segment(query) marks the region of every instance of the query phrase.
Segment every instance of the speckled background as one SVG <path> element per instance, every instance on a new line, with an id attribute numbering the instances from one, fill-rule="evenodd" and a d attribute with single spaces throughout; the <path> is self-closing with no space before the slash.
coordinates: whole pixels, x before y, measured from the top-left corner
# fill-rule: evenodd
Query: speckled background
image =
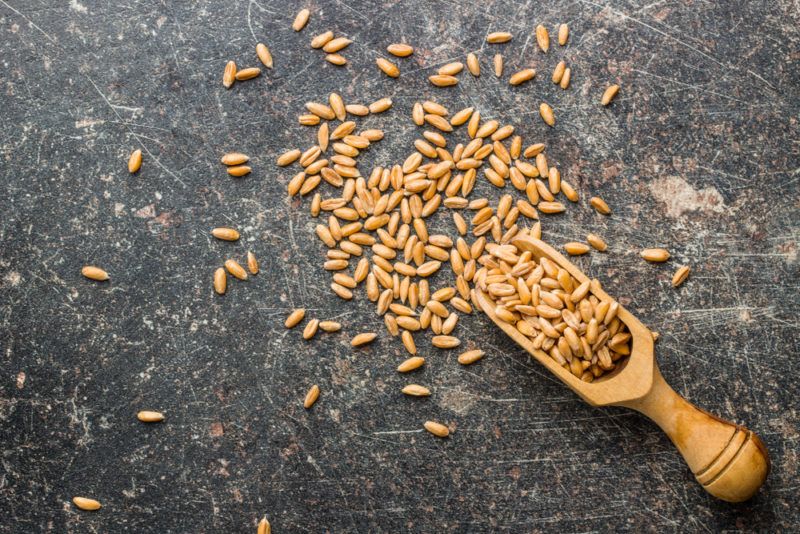
<path id="1" fill-rule="evenodd" d="M 0 350 L 0 532 L 253 532 L 258 518 L 267 513 L 276 532 L 391 532 L 790 531 L 798 528 L 798 287 L 800 11 L 796 1 L 674 2 L 355 2 L 312 0 L 310 25 L 299 35 L 289 28 L 299 4 L 278 1 L 0 0 Z M 334 89 L 352 103 L 392 96 L 395 108 L 360 124 L 387 129 L 387 138 L 369 149 L 360 168 L 403 160 L 418 132 L 408 118 L 412 102 L 432 96 L 452 109 L 474 104 L 486 116 L 513 123 L 528 142 L 547 142 L 549 156 L 584 196 L 581 206 L 544 220 L 544 237 L 557 245 L 595 231 L 608 239 L 611 251 L 582 258 L 577 263 L 662 336 L 656 353 L 666 379 L 692 402 L 759 432 L 772 454 L 773 470 L 762 492 L 748 504 L 729 505 L 706 496 L 666 437 L 651 422 L 628 410 L 591 408 L 525 356 L 481 316 L 463 319 L 457 331 L 468 347 L 482 346 L 488 357 L 468 369 L 455 363 L 457 351 L 435 351 L 423 335 L 416 339 L 429 364 L 412 379 L 434 389 L 431 399 L 405 399 L 398 390 L 410 379 L 393 371 L 405 355 L 398 341 L 385 336 L 367 349 L 351 350 L 350 335 L 383 326 L 362 294 L 348 305 L 331 295 L 306 201 L 288 201 L 284 189 L 291 174 L 273 165 L 277 153 L 314 143 L 314 132 L 295 122 L 305 100 L 322 100 Z M 242 258 L 249 249 L 261 258 L 263 273 L 217 297 L 211 290 L 211 272 L 229 256 Z M 430 87 L 425 79 L 437 66 L 479 50 L 485 74 L 446 91 Z M 344 332 L 305 342 L 281 323 L 295 305 L 344 322 Z M 254 66 L 257 41 L 267 42 L 275 58 L 275 69 L 226 91 L 219 81 L 227 59 Z M 333 67 L 307 45 L 312 36 L 328 28 L 353 39 L 346 68 Z M 401 39 L 418 48 L 413 57 L 399 61 L 401 79 L 386 79 L 373 65 L 387 44 Z M 534 82 L 513 89 L 490 74 L 488 58 L 500 49 L 509 71 L 533 65 L 540 73 Z M 544 55 L 535 50 L 534 25 L 571 24 L 571 42 Z M 234 149 L 252 155 L 253 174 L 232 180 L 217 161 L 222 153 Z M 643 246 L 667 246 L 675 258 L 667 265 L 647 265 L 636 254 Z M 573 67 L 572 88 L 565 92 L 549 82 L 550 71 L 561 57 Z M 419 431 L 426 418 L 447 422 L 456 430 L 446 442 Z M 210 238 L 211 226 L 237 225 L 244 237 L 235 245 Z M 79 275 L 85 263 L 102 265 L 112 274 L 110 283 L 91 283 Z M 101 499 L 101 512 L 79 512 L 69 501 L 76 493 Z M 671 273 L 681 263 L 692 264 L 693 275 L 679 291 L 669 288 Z M 600 193 L 615 210 L 602 219 L 585 205 L 590 193 Z M 164 410 L 167 422 L 146 427 L 134 418 L 139 409 Z M 598 97 L 610 80 L 624 87 L 617 101 L 605 110 Z M 144 150 L 143 170 L 133 177 L 126 172 L 126 157 L 136 147 Z M 300 402 L 312 382 L 323 387 L 320 403 L 306 412 Z M 497 29 L 515 33 L 512 43 L 489 48 L 482 39 Z M 558 123 L 545 128 L 536 110 L 543 99 L 553 104 Z M 497 191 L 482 183 L 477 190 L 497 198 Z"/>

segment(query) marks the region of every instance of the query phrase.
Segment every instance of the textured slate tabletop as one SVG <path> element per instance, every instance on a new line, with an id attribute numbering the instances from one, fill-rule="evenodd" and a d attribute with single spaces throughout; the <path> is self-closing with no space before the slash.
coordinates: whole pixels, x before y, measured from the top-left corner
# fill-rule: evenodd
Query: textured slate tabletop
<path id="1" fill-rule="evenodd" d="M 312 0 L 310 24 L 299 34 L 289 28 L 299 4 L 265 0 L 134 1 L 0 0 L 0 146 L 2 157 L 0 208 L 0 532 L 251 532 L 266 513 L 276 532 L 393 532 L 788 531 L 798 528 L 798 262 L 798 144 L 800 13 L 792 0 L 744 2 L 356 2 Z M 398 391 L 409 379 L 393 370 L 405 356 L 399 341 L 383 336 L 368 349 L 352 350 L 347 340 L 358 331 L 383 328 L 363 294 L 348 305 L 331 294 L 307 201 L 286 200 L 289 173 L 273 164 L 279 152 L 314 143 L 314 134 L 295 120 L 306 100 L 323 100 L 336 89 L 351 103 L 392 96 L 393 110 L 362 122 L 388 131 L 361 167 L 403 161 L 417 132 L 409 117 L 412 102 L 432 96 L 452 109 L 474 104 L 485 116 L 511 122 L 528 142 L 540 141 L 584 197 L 583 206 L 544 220 L 544 237 L 557 245 L 595 230 L 610 241 L 608 254 L 593 253 L 576 262 L 662 337 L 655 348 L 664 376 L 686 399 L 757 431 L 771 451 L 773 470 L 763 490 L 749 503 L 730 505 L 705 495 L 667 438 L 650 421 L 628 410 L 589 407 L 507 340 L 482 316 L 464 318 L 458 331 L 467 346 L 485 348 L 488 357 L 467 369 L 454 362 L 458 351 L 435 351 L 421 336 L 418 342 L 429 362 L 414 380 L 434 388 L 429 400 L 405 399 Z M 250 249 L 261 259 L 262 273 L 219 297 L 212 292 L 211 273 L 225 259 Z M 509 71 L 532 65 L 540 71 L 536 81 L 514 89 L 490 75 L 488 31 L 513 31 L 514 41 L 501 47 Z M 305 342 L 281 323 L 295 305 L 345 324 L 344 332 Z M 437 66 L 478 50 L 485 74 L 443 91 L 425 81 Z M 258 41 L 267 42 L 275 58 L 275 69 L 226 91 L 219 82 L 227 59 L 254 66 Z M 327 64 L 307 43 L 326 28 L 354 39 L 344 69 Z M 389 43 L 402 40 L 418 48 L 395 81 L 379 74 L 373 62 Z M 553 30 L 563 21 L 572 28 L 569 46 L 536 51 L 533 27 L 541 22 Z M 232 180 L 217 161 L 229 149 L 251 154 L 253 174 Z M 644 246 L 667 246 L 675 258 L 666 265 L 647 265 L 637 255 Z M 548 80 L 560 57 L 573 67 L 572 88 L 564 92 Z M 109 270 L 112 281 L 100 285 L 81 278 L 80 267 L 91 262 Z M 210 227 L 236 225 L 244 236 L 236 245 L 211 239 Z M 455 431 L 447 441 L 420 431 L 426 418 L 447 422 Z M 105 505 L 98 513 L 80 512 L 69 501 L 74 494 L 95 497 Z M 600 193 L 615 210 L 602 219 L 585 205 L 591 193 Z M 134 417 L 141 408 L 165 411 L 165 423 L 146 427 Z M 668 285 L 672 273 L 683 262 L 694 268 L 689 281 L 677 291 Z M 624 88 L 612 107 L 599 107 L 599 94 L 613 80 Z M 144 167 L 135 177 L 126 172 L 126 158 L 135 147 L 144 150 Z M 550 130 L 537 117 L 540 100 L 552 102 L 558 123 Z M 322 385 L 322 398 L 309 412 L 301 399 L 313 382 Z"/>

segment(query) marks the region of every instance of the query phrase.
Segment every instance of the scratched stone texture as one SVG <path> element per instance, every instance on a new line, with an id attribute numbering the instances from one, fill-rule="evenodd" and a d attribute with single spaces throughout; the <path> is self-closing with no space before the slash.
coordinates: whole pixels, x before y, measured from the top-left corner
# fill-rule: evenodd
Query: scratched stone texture
<path id="1" fill-rule="evenodd" d="M 800 520 L 798 486 L 798 301 L 800 10 L 796 1 L 739 1 L 369 2 L 310 0 L 311 22 L 300 34 L 289 27 L 300 4 L 270 0 L 133 0 L 0 0 L 0 156 L 0 370 L 0 532 L 254 532 L 257 519 L 267 513 L 275 532 L 669 532 L 796 531 Z M 410 378 L 393 370 L 405 356 L 399 341 L 384 335 L 368 348 L 353 350 L 347 341 L 357 332 L 384 329 L 362 292 L 348 305 L 331 294 L 307 200 L 287 200 L 285 186 L 294 171 L 275 167 L 278 153 L 314 143 L 314 130 L 296 124 L 306 100 L 324 100 L 332 89 L 360 104 L 391 95 L 393 110 L 361 121 L 359 127 L 386 128 L 387 138 L 367 150 L 361 169 L 403 161 L 419 131 L 409 120 L 412 102 L 433 97 L 453 110 L 469 105 L 516 128 L 527 142 L 546 142 L 549 156 L 582 194 L 580 205 L 543 220 L 545 238 L 557 245 L 595 231 L 608 239 L 611 249 L 576 261 L 661 336 L 656 354 L 666 379 L 690 401 L 759 432 L 771 452 L 773 470 L 763 491 L 750 502 L 732 506 L 705 495 L 667 438 L 650 421 L 628 410 L 591 408 L 508 341 L 482 316 L 463 318 L 457 331 L 467 347 L 482 347 L 488 357 L 468 369 L 456 364 L 457 352 L 432 349 L 427 335 L 416 338 L 428 365 Z M 249 249 L 261 259 L 262 273 L 216 297 L 211 290 L 211 273 L 228 257 L 242 258 Z M 219 82 L 227 59 L 254 66 L 256 42 L 267 42 L 275 58 L 275 69 L 226 91 Z M 281 325 L 290 308 L 305 305 L 313 317 L 341 320 L 345 330 L 307 342 Z M 438 66 L 477 50 L 485 73 L 477 80 L 463 73 L 457 88 L 434 89 L 425 80 Z M 344 69 L 328 65 L 308 41 L 327 28 L 353 39 Z M 418 48 L 412 58 L 397 60 L 403 75 L 390 81 L 373 64 L 389 43 L 404 40 Z M 540 72 L 533 82 L 513 89 L 490 73 L 490 56 L 502 51 L 509 72 L 532 65 Z M 536 50 L 532 30 L 540 22 L 553 30 L 568 21 L 572 40 L 545 55 Z M 233 180 L 217 161 L 229 149 L 251 154 L 253 173 Z M 667 246 L 674 259 L 665 265 L 647 265 L 637 254 L 645 246 Z M 573 68 L 572 88 L 564 92 L 548 80 L 561 57 Z M 439 440 L 419 430 L 426 419 L 441 420 L 455 428 L 450 440 Z M 99 284 L 81 278 L 80 266 L 98 263 L 111 273 L 111 282 Z M 73 495 L 95 496 L 105 505 L 98 513 L 79 512 L 69 502 Z M 236 244 L 213 240 L 210 227 L 236 225 L 244 237 Z M 405 399 L 398 390 L 410 380 L 433 388 L 430 399 Z M 164 410 L 167 422 L 146 427 L 134 418 L 139 409 Z M 612 107 L 599 107 L 599 95 L 612 80 L 624 88 Z M 594 192 L 615 209 L 608 219 L 593 213 L 586 201 Z M 144 151 L 144 167 L 135 177 L 126 172 L 127 155 L 137 147 Z M 678 291 L 669 286 L 670 274 L 684 262 L 694 271 Z M 543 99 L 554 105 L 556 128 L 544 127 L 536 110 Z M 308 412 L 300 403 L 313 382 L 322 386 L 321 401 Z M 514 41 L 497 47 L 483 43 L 486 33 L 513 31 Z M 440 217 L 431 227 L 453 233 L 452 225 Z M 475 194 L 500 195 L 482 182 Z"/>

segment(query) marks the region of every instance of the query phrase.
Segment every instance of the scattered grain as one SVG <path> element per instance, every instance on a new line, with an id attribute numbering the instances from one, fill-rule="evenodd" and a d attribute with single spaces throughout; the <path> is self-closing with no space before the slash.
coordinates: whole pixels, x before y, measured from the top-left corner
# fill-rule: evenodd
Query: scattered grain
<path id="1" fill-rule="evenodd" d="M 237 71 L 235 77 L 236 81 L 243 81 L 251 79 L 260 76 L 261 72 L 260 68 L 256 67 L 250 67 Z"/>
<path id="2" fill-rule="evenodd" d="M 342 327 L 341 323 L 334 321 L 321 321 L 319 324 L 319 328 L 324 331 L 329 333 L 339 331 Z"/>
<path id="3" fill-rule="evenodd" d="M 294 31 L 298 32 L 302 30 L 306 25 L 309 19 L 310 15 L 310 11 L 307 9 L 301 9 L 297 14 L 293 22 L 292 27 Z"/>
<path id="4" fill-rule="evenodd" d="M 377 58 L 376 61 L 378 68 L 388 76 L 394 78 L 398 77 L 400 73 L 399 68 L 393 63 L 383 58 Z"/>
<path id="5" fill-rule="evenodd" d="M 331 54 L 336 53 L 340 51 L 349 46 L 353 42 L 349 38 L 342 37 L 332 39 L 322 47 L 324 52 Z"/>
<path id="6" fill-rule="evenodd" d="M 670 258 L 670 254 L 668 250 L 661 248 L 650 248 L 639 251 L 642 258 L 649 262 L 653 262 L 657 263 L 666 262 Z"/>
<path id="7" fill-rule="evenodd" d="M 603 94 L 601 98 L 601 104 L 604 106 L 608 106 L 613 100 L 619 92 L 620 86 L 615 84 L 607 87 Z"/>
<path id="8" fill-rule="evenodd" d="M 306 312 L 305 308 L 300 308 L 292 311 L 285 321 L 285 328 L 292 328 L 301 322 L 305 316 Z"/>
<path id="9" fill-rule="evenodd" d="M 140 411 L 136 414 L 139 421 L 148 423 L 155 422 L 161 422 L 165 419 L 163 413 L 155 411 Z"/>
<path id="10" fill-rule="evenodd" d="M 448 75 L 433 75 L 429 77 L 429 81 L 434 85 L 438 87 L 446 87 L 455 85 L 458 83 L 458 79 L 456 77 Z"/>
<path id="11" fill-rule="evenodd" d="M 240 233 L 236 229 L 227 227 L 215 227 L 211 232 L 214 237 L 220 240 L 229 241 L 237 241 L 240 237 Z"/>
<path id="12" fill-rule="evenodd" d="M 128 169 L 129 173 L 133 174 L 139 171 L 141 167 L 142 161 L 142 153 L 141 149 L 135 149 L 131 154 L 128 161 Z"/>
<path id="13" fill-rule="evenodd" d="M 97 281 L 105 281 L 109 279 L 109 275 L 106 271 L 99 267 L 87 265 L 82 268 L 81 272 L 83 276 L 89 279 Z"/>
<path id="14" fill-rule="evenodd" d="M 437 74 L 441 75 L 445 75 L 454 76 L 462 71 L 464 67 L 463 63 L 459 62 L 451 62 L 444 65 L 438 69 Z"/>
<path id="15" fill-rule="evenodd" d="M 223 86 L 229 89 L 233 85 L 235 81 L 235 77 L 237 69 L 236 63 L 233 61 L 228 61 L 224 70 L 223 77 Z"/>
<path id="16" fill-rule="evenodd" d="M 480 63 L 477 55 L 473 53 L 469 53 L 466 59 L 467 67 L 469 71 L 473 76 L 478 77 L 480 76 Z"/>
<path id="17" fill-rule="evenodd" d="M 590 248 L 587 244 L 578 242 L 569 242 L 564 244 L 564 248 L 567 253 L 572 256 L 585 254 L 589 252 Z"/>
<path id="18" fill-rule="evenodd" d="M 269 68 L 273 68 L 273 59 L 271 54 L 267 46 L 262 43 L 258 43 L 256 47 L 256 52 L 259 59 L 265 67 Z"/>
<path id="19" fill-rule="evenodd" d="M 75 496 L 72 500 L 75 506 L 82 510 L 89 511 L 94 511 L 100 509 L 102 506 L 100 502 L 94 499 L 83 497 Z"/>
<path id="20" fill-rule="evenodd" d="M 436 436 L 440 438 L 444 438 L 448 437 L 450 432 L 447 426 L 437 422 L 431 421 L 426 421 L 423 426 L 427 431 Z"/>
<path id="21" fill-rule="evenodd" d="M 611 210 L 607 203 L 603 199 L 599 197 L 591 197 L 590 202 L 591 206 L 599 213 L 605 215 L 609 215 L 611 212 Z"/>
<path id="22" fill-rule="evenodd" d="M 412 54 L 414 50 L 410 45 L 401 43 L 395 43 L 387 46 L 387 52 L 397 57 L 406 57 Z"/>
<path id="23" fill-rule="evenodd" d="M 545 53 L 549 50 L 550 42 L 549 34 L 546 28 L 542 25 L 537 25 L 535 32 L 538 46 Z"/>
<path id="24" fill-rule="evenodd" d="M 493 44 L 506 43 L 512 39 L 512 34 L 507 32 L 493 32 L 488 35 L 486 39 L 488 43 Z"/>
<path id="25" fill-rule="evenodd" d="M 306 325 L 303 331 L 302 335 L 305 340 L 309 340 L 313 338 L 318 330 L 320 320 L 316 319 L 311 319 Z"/>
<path id="26" fill-rule="evenodd" d="M 341 66 L 346 65 L 347 61 L 345 57 L 339 54 L 328 54 L 325 56 L 325 60 L 334 65 Z"/>
<path id="27" fill-rule="evenodd" d="M 370 333 L 363 333 L 359 334 L 352 338 L 351 343 L 352 346 L 355 347 L 361 346 L 369 343 L 373 341 L 377 336 L 377 334 L 369 332 Z"/>
<path id="28" fill-rule="evenodd" d="M 690 266 L 680 266 L 674 275 L 671 282 L 672 286 L 676 288 L 683 284 L 688 277 L 690 273 Z"/>
<path id="29" fill-rule="evenodd" d="M 519 85 L 534 78 L 536 73 L 535 69 L 529 68 L 517 72 L 512 75 L 509 79 L 510 85 L 515 86 Z"/>
<path id="30" fill-rule="evenodd" d="M 572 69 L 569 68 L 565 69 L 564 73 L 560 81 L 560 87 L 565 90 L 569 87 L 571 79 L 571 70 Z"/>
<path id="31" fill-rule="evenodd" d="M 271 534 L 271 526 L 269 522 L 265 516 L 259 521 L 257 529 L 257 534 Z"/>
<path id="32" fill-rule="evenodd" d="M 392 99 L 388 98 L 383 98 L 376 101 L 369 105 L 369 111 L 372 113 L 380 113 L 386 111 L 392 107 Z"/>
<path id="33" fill-rule="evenodd" d="M 314 37 L 311 41 L 311 47 L 315 49 L 321 48 L 333 39 L 334 35 L 332 31 L 327 31 Z"/>
<path id="34" fill-rule="evenodd" d="M 320 390 L 319 386 L 315 384 L 308 391 L 304 399 L 303 405 L 305 409 L 309 409 L 316 403 L 318 399 L 320 394 Z"/>
<path id="35" fill-rule="evenodd" d="M 425 362 L 424 357 L 414 356 L 409 358 L 400 364 L 397 369 L 398 372 L 405 373 L 415 370 L 422 366 Z"/>
<path id="36" fill-rule="evenodd" d="M 555 125 L 555 119 L 552 108 L 546 103 L 541 103 L 539 108 L 539 112 L 542 119 L 547 125 L 551 127 Z"/>
<path id="37" fill-rule="evenodd" d="M 415 396 L 417 397 L 428 396 L 432 395 L 429 389 L 423 386 L 415 384 L 409 384 L 402 389 L 402 393 L 403 393 L 409 396 Z"/>
<path id="38" fill-rule="evenodd" d="M 595 234 L 591 233 L 586 236 L 587 242 L 595 249 L 602 252 L 607 250 L 607 245 L 605 241 L 600 237 Z"/>
<path id="39" fill-rule="evenodd" d="M 217 294 L 221 295 L 225 294 L 227 286 L 227 276 L 226 272 L 224 268 L 221 267 L 216 269 L 214 275 L 213 279 L 213 283 L 214 289 Z"/>
<path id="40" fill-rule="evenodd" d="M 220 160 L 222 164 L 229 166 L 238 166 L 243 164 L 249 161 L 249 157 L 247 155 L 240 153 L 233 152 L 224 154 Z"/>
<path id="41" fill-rule="evenodd" d="M 249 272 L 254 275 L 258 274 L 259 270 L 259 264 L 257 260 L 255 254 L 248 250 L 247 255 L 247 264 Z"/>
<path id="42" fill-rule="evenodd" d="M 496 54 L 493 59 L 494 72 L 497 78 L 502 76 L 503 72 L 504 62 L 502 54 Z"/>
<path id="43" fill-rule="evenodd" d="M 463 353 L 458 356 L 458 362 L 463 365 L 469 365 L 478 361 L 483 358 L 484 354 L 485 354 L 483 350 L 478 349 L 474 349 Z"/>
<path id="44" fill-rule="evenodd" d="M 558 35 L 558 45 L 563 46 L 567 44 L 569 37 L 569 28 L 567 24 L 564 23 L 559 26 Z"/>
<path id="45" fill-rule="evenodd" d="M 293 149 L 286 152 L 279 156 L 276 162 L 278 166 L 287 166 L 293 163 L 299 159 L 301 155 L 301 151 L 298 149 Z"/>

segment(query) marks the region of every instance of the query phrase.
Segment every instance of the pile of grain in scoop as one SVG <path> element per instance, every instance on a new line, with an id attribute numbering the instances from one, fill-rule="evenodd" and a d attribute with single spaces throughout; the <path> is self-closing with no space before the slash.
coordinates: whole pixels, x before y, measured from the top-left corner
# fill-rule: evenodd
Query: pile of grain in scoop
<path id="1" fill-rule="evenodd" d="M 530 339 L 534 348 L 546 352 L 550 357 L 582 380 L 589 382 L 615 368 L 617 361 L 630 354 L 631 335 L 617 315 L 620 305 L 614 300 L 600 300 L 591 292 L 597 281 L 586 281 L 581 283 L 551 260 L 543 257 L 537 262 L 530 251 L 520 253 L 514 245 L 487 244 L 488 257 L 482 257 L 482 267 L 475 276 L 475 286 L 486 293 L 493 302 L 495 315 L 503 321 L 512 325 L 521 333 Z"/>

